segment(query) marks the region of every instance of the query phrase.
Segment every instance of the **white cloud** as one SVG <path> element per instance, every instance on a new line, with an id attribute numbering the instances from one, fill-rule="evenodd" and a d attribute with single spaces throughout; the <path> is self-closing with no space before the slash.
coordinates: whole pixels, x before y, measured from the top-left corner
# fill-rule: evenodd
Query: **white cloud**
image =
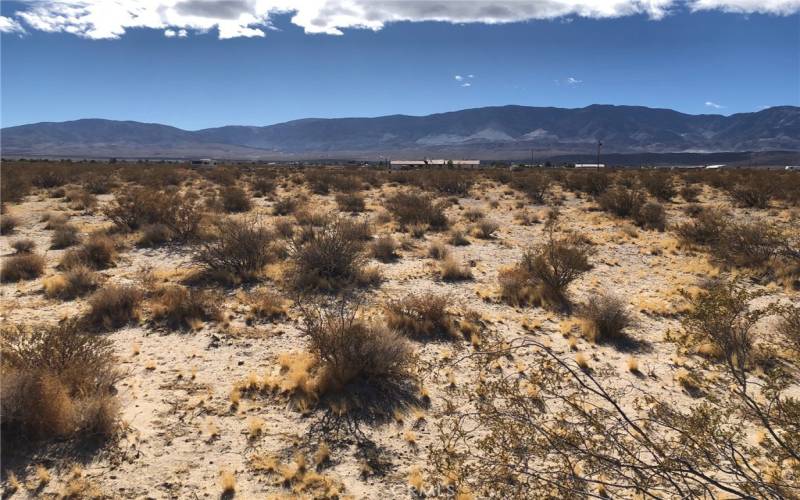
<path id="1" fill-rule="evenodd" d="M 465 82 L 461 84 L 461 87 L 470 87 L 473 85 L 469 82 Z"/>
<path id="2" fill-rule="evenodd" d="M 717 10 L 741 13 L 765 13 L 786 16 L 800 11 L 800 0 L 490 0 L 165 0 L 23 0 L 23 7 L 15 13 L 17 20 L 3 21 L 0 30 L 21 30 L 18 20 L 23 20 L 31 29 L 50 32 L 65 32 L 92 39 L 119 38 L 129 29 L 144 28 L 172 30 L 178 37 L 181 29 L 205 32 L 216 29 L 220 38 L 247 37 L 263 37 L 266 29 L 271 29 L 271 18 L 278 14 L 290 14 L 292 23 L 303 28 L 306 33 L 340 35 L 344 29 L 360 29 L 381 30 L 387 23 L 431 21 L 435 22 L 500 24 L 540 19 L 609 18 L 641 14 L 658 20 L 676 9 L 687 7 L 690 11 Z"/>
<path id="3" fill-rule="evenodd" d="M 4 16 L 0 16 L 0 33 L 18 33 L 23 34 L 27 32 L 25 30 L 19 22 L 13 19 Z"/>
<path id="4" fill-rule="evenodd" d="M 706 101 L 705 104 L 706 107 L 708 107 L 716 109 L 721 109 L 725 108 L 725 106 L 715 103 L 711 101 Z"/>
<path id="5" fill-rule="evenodd" d="M 583 82 L 582 80 L 577 79 L 573 77 L 569 77 L 565 79 L 565 83 L 568 85 L 577 85 Z"/>
<path id="6" fill-rule="evenodd" d="M 470 74 L 466 76 L 471 79 L 475 77 L 474 76 L 473 74 Z"/>
<path id="7" fill-rule="evenodd" d="M 465 78 L 463 76 L 459 75 L 455 75 L 454 78 L 457 81 L 461 81 Z"/>
<path id="8" fill-rule="evenodd" d="M 188 33 L 186 29 L 172 30 L 174 29 L 166 29 L 164 32 L 164 36 L 170 38 L 176 37 L 183 38 L 187 37 Z"/>

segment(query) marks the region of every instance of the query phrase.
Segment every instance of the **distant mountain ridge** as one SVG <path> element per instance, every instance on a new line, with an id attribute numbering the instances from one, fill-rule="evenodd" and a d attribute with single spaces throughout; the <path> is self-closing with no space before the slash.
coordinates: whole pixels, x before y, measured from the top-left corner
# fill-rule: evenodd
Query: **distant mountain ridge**
<path id="1" fill-rule="evenodd" d="M 86 119 L 64 122 L 47 122 L 3 128 L 0 137 L 3 156 L 151 157 L 156 158 L 198 156 L 251 159 L 354 158 L 442 156 L 493 159 L 529 158 L 532 152 L 537 156 L 567 154 L 587 154 L 594 151 L 598 140 L 602 141 L 605 153 L 665 153 L 688 152 L 800 151 L 800 106 L 778 106 L 755 112 L 730 115 L 689 115 L 672 110 L 632 106 L 595 105 L 573 109 L 508 105 L 468 109 L 424 116 L 393 115 L 371 118 L 309 118 L 266 126 L 227 126 L 191 131 L 165 125 L 100 119 Z"/>

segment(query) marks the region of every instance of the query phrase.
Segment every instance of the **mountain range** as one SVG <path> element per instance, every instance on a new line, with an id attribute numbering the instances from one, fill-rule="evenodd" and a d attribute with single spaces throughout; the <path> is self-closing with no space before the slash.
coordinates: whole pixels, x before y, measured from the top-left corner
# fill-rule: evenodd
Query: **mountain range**
<path id="1" fill-rule="evenodd" d="M 159 124 L 99 119 L 85 119 L 63 122 L 46 122 L 3 128 L 0 132 L 0 146 L 4 157 L 46 156 L 63 157 L 175 158 L 204 157 L 235 159 L 360 159 L 433 157 L 495 159 L 517 159 L 575 154 L 592 154 L 601 140 L 604 153 L 692 153 L 786 151 L 800 151 L 800 107 L 781 106 L 727 116 L 710 114 L 692 115 L 671 110 L 634 106 L 595 105 L 574 109 L 509 105 L 478 108 L 420 116 L 394 115 L 370 118 L 309 118 L 265 126 L 227 126 L 190 131 Z"/>

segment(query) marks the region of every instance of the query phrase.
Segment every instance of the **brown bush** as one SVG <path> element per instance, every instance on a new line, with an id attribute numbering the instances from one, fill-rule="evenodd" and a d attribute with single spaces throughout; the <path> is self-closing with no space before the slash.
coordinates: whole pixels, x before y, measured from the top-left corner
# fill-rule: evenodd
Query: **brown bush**
<path id="1" fill-rule="evenodd" d="M 271 261 L 273 256 L 272 247 L 274 236 L 259 217 L 245 220 L 224 219 L 216 222 L 213 234 L 205 241 L 200 244 L 195 254 L 195 260 L 203 266 L 208 274 L 212 277 L 225 280 L 249 280 L 258 276 L 266 264 Z"/>
<path id="2" fill-rule="evenodd" d="M 428 293 L 423 295 L 408 295 L 402 299 L 389 302 L 385 305 L 385 316 L 388 327 L 412 338 L 418 339 L 429 338 L 453 338 L 456 334 L 452 317 L 448 310 L 450 303 L 449 299 L 442 295 Z"/>
<path id="3" fill-rule="evenodd" d="M 688 203 L 696 203 L 701 192 L 701 188 L 693 184 L 687 184 L 680 189 L 679 193 L 682 198 Z"/>
<path id="4" fill-rule="evenodd" d="M 192 192 L 186 193 L 159 191 L 147 188 L 135 188 L 117 195 L 113 203 L 104 210 L 105 215 L 121 230 L 130 231 L 136 230 L 148 224 L 164 224 L 174 233 L 175 237 L 181 240 L 186 240 L 196 237 L 203 214 L 197 195 Z"/>
<path id="5" fill-rule="evenodd" d="M 84 189 L 79 188 L 67 189 L 64 197 L 68 204 L 69 208 L 73 210 L 86 211 L 91 211 L 97 204 L 97 200 L 95 196 Z"/>
<path id="6" fill-rule="evenodd" d="M 776 191 L 774 181 L 767 172 L 757 172 L 744 176 L 740 182 L 731 188 L 729 192 L 734 201 L 743 207 L 756 208 L 764 209 L 769 207 L 770 200 Z"/>
<path id="7" fill-rule="evenodd" d="M 45 295 L 51 298 L 58 298 L 64 300 L 71 300 L 75 298 L 83 296 L 95 290 L 100 285 L 100 277 L 90 268 L 82 265 L 78 265 L 59 275 L 47 279 L 43 282 Z"/>
<path id="8" fill-rule="evenodd" d="M 4 429 L 3 440 L 13 439 L 10 436 L 37 439 L 65 438 L 81 434 L 110 436 L 115 430 L 119 404 L 113 394 L 113 385 L 122 377 L 117 369 L 112 342 L 105 338 L 84 332 L 78 322 L 71 320 L 53 326 L 3 327 L 0 337 L 0 351 L 2 355 L 2 413 Z"/>
<path id="9" fill-rule="evenodd" d="M 141 291 L 134 286 L 122 285 L 110 285 L 95 292 L 88 300 L 90 308 L 86 316 L 87 324 L 96 329 L 109 330 L 117 329 L 139 320 L 140 306 L 143 296 Z"/>
<path id="10" fill-rule="evenodd" d="M 777 329 L 778 333 L 782 335 L 789 347 L 791 349 L 800 355 L 800 306 L 786 307 L 781 313 L 781 317 L 778 323 Z"/>
<path id="11" fill-rule="evenodd" d="M 398 245 L 395 239 L 390 235 L 384 235 L 375 239 L 370 245 L 369 250 L 373 258 L 385 263 L 394 261 L 398 256 L 397 251 Z"/>
<path id="12" fill-rule="evenodd" d="M 710 250 L 713 256 L 728 265 L 736 267 L 757 268 L 766 265 L 772 257 L 776 256 L 780 250 L 788 245 L 784 236 L 777 228 L 764 221 L 755 221 L 753 222 L 735 222 L 727 224 L 724 228 L 718 240 L 712 242 Z"/>
<path id="13" fill-rule="evenodd" d="M 386 205 L 387 209 L 393 214 L 397 221 L 404 225 L 425 224 L 432 229 L 438 230 L 446 228 L 448 224 L 447 218 L 444 213 L 444 204 L 440 202 L 434 202 L 432 198 L 426 195 L 414 192 L 398 192 L 387 200 Z"/>
<path id="14" fill-rule="evenodd" d="M 250 211 L 252 208 L 252 202 L 250 196 L 242 189 L 234 186 L 230 186 L 223 189 L 221 193 L 222 207 L 223 205 L 224 210 L 230 213 L 238 213 Z"/>
<path id="15" fill-rule="evenodd" d="M 41 218 L 42 222 L 46 222 L 44 229 L 49 230 L 53 230 L 57 229 L 68 222 L 68 218 L 64 213 L 59 213 L 47 212 Z"/>
<path id="16" fill-rule="evenodd" d="M 68 270 L 78 265 L 84 265 L 96 269 L 105 269 L 114 265 L 117 254 L 116 244 L 113 238 L 103 233 L 94 233 L 78 248 L 68 251 L 63 257 L 59 264 L 59 268 Z"/>
<path id="17" fill-rule="evenodd" d="M 295 288 L 301 290 L 338 290 L 355 283 L 362 272 L 365 261 L 364 249 L 365 243 L 363 239 L 353 236 L 359 231 L 354 222 L 341 218 L 329 219 L 322 227 L 306 227 L 299 235 L 290 240 L 289 253 L 293 268 L 291 281 Z"/>
<path id="18" fill-rule="evenodd" d="M 272 292 L 264 290 L 257 290 L 247 295 L 245 301 L 250 307 L 250 312 L 257 318 L 264 320 L 274 321 L 282 319 L 287 316 L 287 310 L 286 301 L 278 295 Z"/>
<path id="19" fill-rule="evenodd" d="M 576 171 L 569 174 L 566 178 L 566 186 L 574 192 L 582 192 L 594 197 L 600 197 L 612 185 L 612 177 L 604 172 L 598 172 L 594 171 L 590 172 Z"/>
<path id="20" fill-rule="evenodd" d="M 345 212 L 352 212 L 350 213 L 363 212 L 365 209 L 365 201 L 363 196 L 357 193 L 338 193 L 335 198 L 337 205 L 340 211 Z"/>
<path id="21" fill-rule="evenodd" d="M 633 324 L 633 319 L 625 303 L 620 299 L 612 295 L 603 294 L 598 296 L 592 296 L 587 303 L 580 307 L 579 316 L 583 322 L 582 329 L 587 339 L 595 343 L 620 342 L 628 339 L 625 330 Z"/>
<path id="22" fill-rule="evenodd" d="M 149 224 L 142 227 L 142 233 L 141 235 L 136 243 L 139 247 L 151 248 L 158 247 L 167 243 L 173 239 L 174 234 L 170 228 L 164 224 L 158 223 L 154 224 Z"/>
<path id="23" fill-rule="evenodd" d="M 45 265 L 45 259 L 40 255 L 33 253 L 19 254 L 4 258 L 0 272 L 0 282 L 16 282 L 35 279 L 42 275 Z"/>
<path id="24" fill-rule="evenodd" d="M 619 217 L 635 217 L 645 202 L 645 197 L 643 193 L 636 189 L 630 189 L 620 186 L 616 186 L 604 192 L 598 199 L 598 203 L 604 211 L 610 212 Z"/>
<path id="25" fill-rule="evenodd" d="M 481 209 L 477 208 L 471 208 L 466 210 L 465 210 L 463 214 L 465 218 L 469 221 L 474 222 L 481 220 L 485 217 L 485 213 Z"/>
<path id="26" fill-rule="evenodd" d="M 476 226 L 476 234 L 478 238 L 485 239 L 493 239 L 497 230 L 499 229 L 499 225 L 497 222 L 490 220 L 481 220 Z"/>
<path id="27" fill-rule="evenodd" d="M 204 321 L 219 321 L 222 317 L 220 306 L 221 298 L 213 293 L 200 289 L 188 288 L 172 284 L 157 291 L 150 305 L 152 320 L 157 323 L 163 325 L 172 330 L 182 329 L 186 330 L 197 329 Z"/>
<path id="28" fill-rule="evenodd" d="M 19 239 L 12 242 L 10 246 L 14 249 L 17 254 L 28 254 L 33 252 L 36 247 L 36 243 L 31 239 Z"/>
<path id="29" fill-rule="evenodd" d="M 722 209 L 710 207 L 706 207 L 697 212 L 692 221 L 677 225 L 675 230 L 681 240 L 689 244 L 702 245 L 709 245 L 713 244 L 719 240 L 728 223 L 730 217 L 728 213 Z"/>
<path id="30" fill-rule="evenodd" d="M 449 243 L 454 246 L 466 246 L 471 244 L 464 234 L 464 232 L 459 229 L 454 229 L 450 231 L 449 238 Z"/>
<path id="31" fill-rule="evenodd" d="M 666 213 L 664 207 L 660 203 L 654 202 L 646 202 L 639 210 L 635 217 L 636 224 L 646 229 L 652 229 L 660 231 L 664 231 L 666 224 Z"/>
<path id="32" fill-rule="evenodd" d="M 536 172 L 527 172 L 525 173 L 517 174 L 513 176 L 512 184 L 515 188 L 525 193 L 530 200 L 536 204 L 544 204 L 551 184 L 551 179 L 548 175 Z"/>
<path id="33" fill-rule="evenodd" d="M 432 241 L 428 248 L 428 256 L 433 259 L 438 260 L 443 260 L 449 256 L 449 250 L 445 243 L 441 241 Z"/>
<path id="34" fill-rule="evenodd" d="M 472 279 L 472 273 L 470 267 L 461 264 L 451 257 L 447 257 L 440 262 L 440 275 L 442 280 L 447 281 L 463 281 Z"/>
<path id="35" fill-rule="evenodd" d="M 252 181 L 251 185 L 254 195 L 260 197 L 266 196 L 274 193 L 276 185 L 274 179 L 265 177 L 258 177 Z"/>
<path id="36" fill-rule="evenodd" d="M 3 214 L 4 215 L 0 215 L 0 235 L 6 235 L 13 234 L 16 228 L 20 224 L 17 218 L 12 216 Z"/>
<path id="37" fill-rule="evenodd" d="M 642 175 L 641 178 L 642 184 L 649 193 L 652 196 L 663 202 L 669 202 L 677 194 L 674 183 L 672 174 L 663 172 L 650 172 Z"/>
<path id="38" fill-rule="evenodd" d="M 343 306 L 328 310 L 306 311 L 302 331 L 309 341 L 311 353 L 319 360 L 319 393 L 338 393 L 345 392 L 356 383 L 378 388 L 390 385 L 404 385 L 413 381 L 413 350 L 408 341 L 396 333 L 378 325 L 365 323 L 357 317 L 357 309 Z"/>
<path id="39" fill-rule="evenodd" d="M 65 223 L 56 227 L 51 236 L 50 249 L 61 249 L 71 247 L 81 242 L 78 234 L 78 230 L 75 226 Z"/>
<path id="40" fill-rule="evenodd" d="M 283 216 L 292 214 L 298 209 L 302 202 L 293 197 L 287 196 L 276 200 L 272 207 L 274 216 L 275 215 Z"/>

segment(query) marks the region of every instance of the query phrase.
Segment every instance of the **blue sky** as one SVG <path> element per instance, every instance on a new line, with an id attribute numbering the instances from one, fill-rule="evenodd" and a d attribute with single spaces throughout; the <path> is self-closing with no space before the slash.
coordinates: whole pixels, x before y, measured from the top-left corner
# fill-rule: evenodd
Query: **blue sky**
<path id="1" fill-rule="evenodd" d="M 263 36 L 234 30 L 233 36 L 220 40 L 221 26 L 199 27 L 193 21 L 161 24 L 157 28 L 124 26 L 122 33 L 72 34 L 76 29 L 43 24 L 41 20 L 29 24 L 17 14 L 29 8 L 27 3 L 2 2 L 2 14 L 7 23 L 2 36 L 2 126 L 93 117 L 164 123 L 192 130 L 229 124 L 264 125 L 305 117 L 374 116 L 397 113 L 418 115 L 481 106 L 511 104 L 541 106 L 580 107 L 595 103 L 666 107 L 693 114 L 749 112 L 776 105 L 800 105 L 800 14 L 782 15 L 722 12 L 716 9 L 693 12 L 680 6 L 665 15 L 641 12 L 615 17 L 571 15 L 498 24 L 438 22 L 423 19 L 381 24 L 380 29 L 361 29 L 333 23 L 342 34 L 309 33 L 290 13 L 271 13 L 268 21 L 253 25 Z"/>

